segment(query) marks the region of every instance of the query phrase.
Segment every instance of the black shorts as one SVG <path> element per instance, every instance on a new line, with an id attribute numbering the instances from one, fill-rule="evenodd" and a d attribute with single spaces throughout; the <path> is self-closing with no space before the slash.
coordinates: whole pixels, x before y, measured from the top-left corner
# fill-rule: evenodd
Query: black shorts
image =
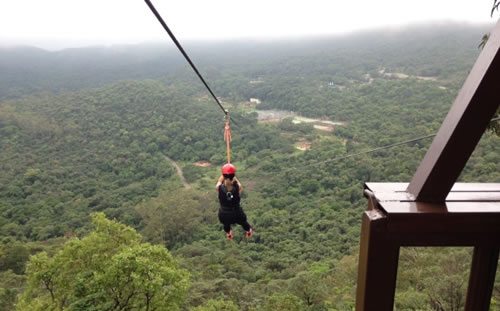
<path id="1" fill-rule="evenodd" d="M 221 223 L 226 224 L 241 224 L 246 222 L 247 221 L 247 217 L 241 207 L 236 209 L 231 210 L 224 208 L 220 207 L 219 210 L 218 216 Z"/>

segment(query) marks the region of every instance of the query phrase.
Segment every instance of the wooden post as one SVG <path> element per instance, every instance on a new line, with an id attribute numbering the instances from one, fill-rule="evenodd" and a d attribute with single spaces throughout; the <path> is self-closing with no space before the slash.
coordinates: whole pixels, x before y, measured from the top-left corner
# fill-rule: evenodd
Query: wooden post
<path id="1" fill-rule="evenodd" d="M 356 311 L 389 311 L 393 310 L 399 252 L 399 247 L 388 240 L 385 230 L 385 220 L 382 214 L 377 210 L 372 210 L 364 213 L 362 223 L 357 290 Z"/>
<path id="2" fill-rule="evenodd" d="M 489 311 L 491 297 L 495 279 L 500 249 L 498 247 L 476 246 L 474 249 L 468 288 L 465 311 Z"/>

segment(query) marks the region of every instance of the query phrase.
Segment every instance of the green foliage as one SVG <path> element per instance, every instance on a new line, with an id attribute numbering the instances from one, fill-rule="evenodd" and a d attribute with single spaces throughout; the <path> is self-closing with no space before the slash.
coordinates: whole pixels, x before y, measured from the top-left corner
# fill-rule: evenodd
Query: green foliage
<path id="1" fill-rule="evenodd" d="M 327 289 L 326 284 L 324 281 L 328 267 L 326 266 L 313 265 L 309 271 L 303 271 L 298 273 L 295 277 L 291 279 L 290 284 L 290 291 L 298 297 L 303 301 L 304 305 L 309 306 L 321 305 L 324 301 L 326 297 Z"/>
<path id="2" fill-rule="evenodd" d="M 142 238 L 131 228 L 105 218 L 104 213 L 93 214 L 94 230 L 87 236 L 81 239 L 75 238 L 66 243 L 61 250 L 51 258 L 44 252 L 32 256 L 27 268 L 27 288 L 17 306 L 17 310 L 107 310 L 111 309 L 128 310 L 147 310 L 162 309 L 177 310 L 183 299 L 189 284 L 187 271 L 177 268 L 174 260 L 165 248 L 140 242 Z"/>
<path id="3" fill-rule="evenodd" d="M 500 120 L 495 120 L 497 121 L 492 121 L 488 126 L 488 130 L 492 133 L 500 137 Z M 500 118 L 500 107 L 496 112 L 492 119 L 495 119 Z"/>
<path id="4" fill-rule="evenodd" d="M 23 244 L 19 243 L 8 243 L 0 246 L 0 271 L 13 270 L 11 271 L 17 274 L 24 274 L 25 265 L 29 258 L 29 252 L 27 248 Z"/>
<path id="5" fill-rule="evenodd" d="M 280 295 L 274 294 L 276 295 L 269 296 L 267 300 L 266 304 L 263 310 L 268 311 L 299 311 L 304 310 L 303 304 L 298 297 L 291 295 Z"/>
<path id="6" fill-rule="evenodd" d="M 403 310 L 417 310 L 424 309 L 429 306 L 436 310 L 462 310 L 465 305 L 465 301 L 468 277 L 472 258 L 470 249 L 460 248 L 403 248 L 400 257 L 400 265 L 398 273 L 398 286 L 396 298 L 396 306 L 398 306 Z"/>
<path id="7" fill-rule="evenodd" d="M 193 311 L 237 311 L 239 310 L 236 305 L 232 302 L 231 301 L 227 302 L 221 299 L 216 300 L 212 299 L 206 302 L 203 306 L 199 306 L 193 309 Z"/>
<path id="8" fill-rule="evenodd" d="M 415 310 L 415 311 L 420 310 L 426 310 L 429 305 L 429 298 L 427 294 L 417 291 L 413 287 L 401 293 L 397 293 L 395 299 L 395 306 L 397 310 L 406 310 L 410 311 Z"/>
<path id="9" fill-rule="evenodd" d="M 309 179 L 305 179 L 307 180 L 302 181 L 300 185 L 300 193 L 304 195 L 311 194 L 313 194 L 319 190 L 320 186 L 319 182 L 315 180 Z"/>
<path id="10" fill-rule="evenodd" d="M 20 275 L 16 274 L 10 270 L 5 271 L 0 271 L 0 310 L 13 310 L 17 300 L 17 296 L 23 291 L 24 283 L 26 278 L 24 275 Z"/>
<path id="11" fill-rule="evenodd" d="M 190 164 L 183 167 L 183 173 L 185 178 L 188 183 L 192 183 L 195 182 L 201 178 L 204 174 L 203 169 L 192 164 Z"/>
<path id="12" fill-rule="evenodd" d="M 160 243 L 165 245 L 170 248 L 180 244 L 187 244 L 195 240 L 203 237 L 203 233 L 198 229 L 201 223 L 206 222 L 213 224 L 217 222 L 216 218 L 217 208 L 214 200 L 203 194 L 193 194 L 191 191 L 183 189 L 161 191 L 158 197 L 152 199 L 139 204 L 136 208 L 137 213 L 142 217 L 144 224 L 143 234 L 149 240 L 154 243 Z"/>

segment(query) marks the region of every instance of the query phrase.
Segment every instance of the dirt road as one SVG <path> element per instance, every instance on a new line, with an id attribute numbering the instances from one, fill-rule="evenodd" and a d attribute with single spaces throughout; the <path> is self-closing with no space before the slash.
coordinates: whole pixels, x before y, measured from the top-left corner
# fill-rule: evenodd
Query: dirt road
<path id="1" fill-rule="evenodd" d="M 167 156 L 164 157 L 176 168 L 178 176 L 179 176 L 186 190 L 187 189 L 191 189 L 191 187 L 187 182 L 183 174 L 183 173 L 182 169 L 178 166 L 178 164 Z"/>

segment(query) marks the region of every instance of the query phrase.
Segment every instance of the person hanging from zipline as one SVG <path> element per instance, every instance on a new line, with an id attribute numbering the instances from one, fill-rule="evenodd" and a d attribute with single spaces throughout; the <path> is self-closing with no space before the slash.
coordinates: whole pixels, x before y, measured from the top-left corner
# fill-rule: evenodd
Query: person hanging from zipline
<path id="1" fill-rule="evenodd" d="M 244 212 L 240 204 L 240 200 L 242 191 L 242 186 L 239 180 L 235 176 L 236 170 L 234 166 L 228 163 L 222 167 L 222 175 L 220 176 L 216 185 L 220 206 L 218 214 L 218 218 L 223 225 L 228 239 L 232 239 L 233 235 L 231 227 L 232 224 L 240 224 L 246 232 L 246 237 L 249 238 L 253 235 L 253 227 L 248 223 L 246 214 Z"/>
<path id="2" fill-rule="evenodd" d="M 241 183 L 234 176 L 236 171 L 233 165 L 230 164 L 230 147 L 231 135 L 229 125 L 229 111 L 225 108 L 206 82 L 177 39 L 153 5 L 150 0 L 144 0 L 179 50 L 212 96 L 215 101 L 222 110 L 224 114 L 225 124 L 224 138 L 227 145 L 227 163 L 222 169 L 222 175 L 217 182 L 216 189 L 218 193 L 221 206 L 219 212 L 219 219 L 224 225 L 224 230 L 226 231 L 228 239 L 232 239 L 233 235 L 231 229 L 231 224 L 238 223 L 245 229 L 247 238 L 252 236 L 253 231 L 252 227 L 248 224 L 246 216 L 240 205 L 240 195 L 242 190 Z"/>

